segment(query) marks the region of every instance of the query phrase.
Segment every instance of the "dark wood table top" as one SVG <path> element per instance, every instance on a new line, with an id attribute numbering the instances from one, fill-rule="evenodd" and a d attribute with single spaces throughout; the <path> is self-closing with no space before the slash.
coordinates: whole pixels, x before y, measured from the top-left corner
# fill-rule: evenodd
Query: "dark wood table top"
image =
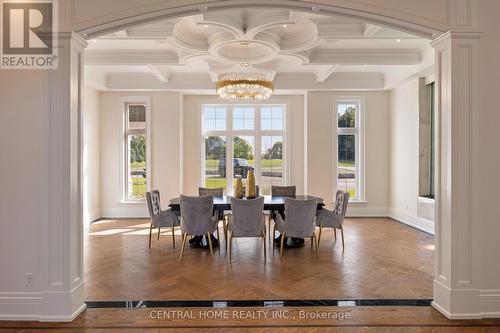
<path id="1" fill-rule="evenodd" d="M 264 210 L 284 210 L 284 196 L 264 196 Z M 220 197 L 214 197 L 214 209 L 219 210 L 231 210 L 231 200 L 232 196 L 226 196 Z M 318 200 L 318 209 L 322 209 L 324 206 L 324 200 L 320 198 L 309 195 L 296 195 L 293 199 L 306 200 L 314 198 Z M 180 211 L 180 198 L 178 197 L 170 200 L 169 205 L 174 211 Z"/>

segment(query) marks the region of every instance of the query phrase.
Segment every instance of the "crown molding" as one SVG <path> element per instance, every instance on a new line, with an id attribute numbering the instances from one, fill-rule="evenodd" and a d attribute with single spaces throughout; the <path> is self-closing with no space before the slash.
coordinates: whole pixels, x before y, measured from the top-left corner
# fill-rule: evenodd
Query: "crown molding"
<path id="1" fill-rule="evenodd" d="M 248 27 L 245 33 L 245 39 L 251 39 L 261 32 L 266 30 L 270 28 L 286 24 L 287 25 L 292 25 L 296 24 L 298 20 L 294 16 L 295 20 L 290 19 L 291 15 L 290 11 L 279 11 L 277 12 L 265 12 L 250 16 L 247 21 Z"/>
<path id="2" fill-rule="evenodd" d="M 326 40 L 349 39 L 385 39 L 394 38 L 417 39 L 421 37 L 412 35 L 408 33 L 395 30 L 389 28 L 367 23 L 348 20 L 343 20 L 333 21 L 328 18 L 315 18 L 310 20 L 316 25 L 318 32 L 318 37 Z"/>
<path id="3" fill-rule="evenodd" d="M 358 37 L 363 37 L 365 29 L 363 23 L 359 22 L 335 22 L 328 18 L 317 18 L 310 20 L 317 26 L 318 37 L 328 40 L 329 39 L 349 38 Z"/>
<path id="4" fill-rule="evenodd" d="M 150 70 L 153 75 L 161 82 L 164 83 L 168 83 L 169 79 L 169 75 L 170 75 L 167 68 L 164 67 L 166 66 L 160 66 L 149 64 L 147 66 Z"/>
<path id="5" fill-rule="evenodd" d="M 245 32 L 244 29 L 244 22 L 237 17 L 223 13 L 205 13 L 200 15 L 196 15 L 194 18 L 195 23 L 199 25 L 205 25 L 222 29 L 232 35 L 234 39 L 244 39 Z"/>
<path id="6" fill-rule="evenodd" d="M 416 65 L 420 63 L 422 58 L 419 50 L 403 50 L 399 49 L 381 50 L 375 50 L 365 49 L 361 50 L 329 49 L 322 49 L 311 53 L 305 52 L 285 55 L 299 58 L 303 64 L 318 65 L 328 65 L 332 66 L 353 64 L 382 65 Z M 178 65 L 196 57 L 206 57 L 206 53 L 199 54 L 195 53 L 186 53 L 179 56 L 174 51 L 168 50 L 87 50 L 84 62 L 88 65 Z M 217 59 L 209 64 L 210 70 L 218 74 L 229 71 L 234 70 L 233 66 L 228 66 L 223 64 L 238 65 L 238 60 L 231 61 L 224 59 L 221 61 Z M 263 60 L 261 65 L 256 65 L 254 69 L 260 71 L 275 72 L 277 67 L 277 62 L 268 61 L 272 59 L 270 54 Z M 327 79 L 330 74 L 319 72 L 316 78 L 318 82 L 322 82 Z M 168 80 L 168 75 L 163 74 L 164 78 L 159 77 L 160 81 Z M 277 48 L 272 50 L 277 53 Z"/>
<path id="7" fill-rule="evenodd" d="M 449 31 L 437 36 L 431 43 L 432 46 L 436 48 L 437 47 L 442 43 L 451 39 L 480 39 L 483 34 L 484 36 L 484 32 L 478 31 L 463 31 L 455 32 Z"/>
<path id="8" fill-rule="evenodd" d="M 116 90 L 139 91 L 154 90 L 177 91 L 208 90 L 215 91 L 214 79 L 217 80 L 214 72 L 212 76 L 205 73 L 171 73 L 168 79 L 168 83 L 161 82 L 152 72 L 144 72 L 142 73 L 112 73 L 108 74 L 105 80 L 105 90 L 118 91 Z M 363 90 L 380 90 L 384 89 L 385 81 L 383 73 L 359 73 L 337 72 L 335 76 L 331 76 L 325 79 L 323 83 L 317 82 L 316 76 L 310 73 L 274 73 L 270 72 L 268 78 L 274 79 L 274 83 L 275 89 L 286 90 L 329 90 L 333 89 L 340 90 L 350 90 L 354 89 Z"/>
<path id="9" fill-rule="evenodd" d="M 169 50 L 86 50 L 85 55 L 85 65 L 136 65 L 159 64 L 179 64 L 179 58 L 176 52 Z"/>
<path id="10" fill-rule="evenodd" d="M 335 65 L 328 66 L 325 70 L 319 71 L 315 73 L 317 83 L 322 83 L 328 79 L 336 70 L 338 66 L 338 65 L 335 64 Z"/>
<path id="11" fill-rule="evenodd" d="M 363 36 L 368 37 L 373 37 L 381 28 L 381 27 L 376 25 L 370 24 L 366 24 L 365 22 L 364 27 Z"/>
<path id="12" fill-rule="evenodd" d="M 318 65 L 323 64 L 327 65 L 330 64 L 355 65 L 363 64 L 372 65 L 416 65 L 420 63 L 422 59 L 421 52 L 415 49 L 404 50 L 400 49 L 322 49 L 320 50 L 315 50 L 309 54 L 309 64 L 314 64 Z"/>

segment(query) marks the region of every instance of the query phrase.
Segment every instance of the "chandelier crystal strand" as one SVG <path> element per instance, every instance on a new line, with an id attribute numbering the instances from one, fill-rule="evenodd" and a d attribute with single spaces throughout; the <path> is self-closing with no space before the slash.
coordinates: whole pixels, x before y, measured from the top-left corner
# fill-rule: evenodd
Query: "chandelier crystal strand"
<path id="1" fill-rule="evenodd" d="M 231 74 L 227 74 L 221 75 L 216 83 L 216 91 L 219 96 L 224 99 L 245 101 L 243 100 L 255 100 L 259 101 L 269 99 L 274 92 L 273 82 L 266 79 L 263 74 L 253 73 L 233 73 Z"/>

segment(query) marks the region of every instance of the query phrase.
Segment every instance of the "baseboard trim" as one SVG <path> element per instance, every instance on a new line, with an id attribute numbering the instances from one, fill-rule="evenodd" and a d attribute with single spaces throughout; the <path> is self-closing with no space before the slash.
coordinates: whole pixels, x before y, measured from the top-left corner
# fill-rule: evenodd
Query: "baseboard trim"
<path id="1" fill-rule="evenodd" d="M 74 320 L 87 306 L 84 300 L 84 286 L 82 281 L 70 291 L 56 291 L 29 293 L 0 293 L 0 320 L 11 321 L 29 321 L 52 322 L 69 322 Z"/>
<path id="2" fill-rule="evenodd" d="M 355 205 L 350 205 L 346 213 L 346 217 L 387 217 L 388 215 L 388 209 L 386 208 L 380 208 L 362 207 L 358 207 Z"/>
<path id="3" fill-rule="evenodd" d="M 500 318 L 500 290 L 457 289 L 451 289 L 437 280 L 433 281 L 434 299 L 431 305 L 448 318 L 453 320 L 458 319 L 473 319 L 496 318 Z"/>
<path id="4" fill-rule="evenodd" d="M 123 204 L 123 207 L 114 207 L 102 209 L 101 216 L 107 218 L 112 218 L 116 219 L 121 218 L 149 218 L 148 210 L 146 205 L 138 204 L 130 204 L 132 205 Z"/>
<path id="5" fill-rule="evenodd" d="M 500 318 L 500 290 L 480 290 L 479 294 L 481 309 L 482 318 Z"/>
<path id="6" fill-rule="evenodd" d="M 366 218 L 389 218 L 401 223 L 412 227 L 429 234 L 434 235 L 434 222 L 415 216 L 409 215 L 395 209 L 380 207 L 357 207 L 357 205 L 350 205 L 345 216 L 351 218 L 355 218 L 359 217 Z M 144 207 L 141 206 L 137 207 L 127 207 L 111 208 L 102 210 L 102 216 L 96 219 L 94 222 L 102 219 L 149 219 L 148 213 L 144 211 Z"/>
<path id="7" fill-rule="evenodd" d="M 87 307 L 87 306 L 86 302 L 79 307 L 75 310 L 74 309 L 73 313 L 68 316 L 59 316 L 55 315 L 49 316 L 41 316 L 39 319 L 40 322 L 70 322 L 77 318 Z"/>
<path id="8" fill-rule="evenodd" d="M 393 209 L 389 209 L 388 215 L 387 217 L 399 222 L 410 226 L 417 229 L 425 232 L 429 234 L 434 235 L 434 222 L 415 216 L 409 215 L 397 210 Z"/>
<path id="9" fill-rule="evenodd" d="M 0 294 L 0 320 L 39 320 L 39 310 L 42 299 L 41 293 L 12 293 L 4 292 Z"/>

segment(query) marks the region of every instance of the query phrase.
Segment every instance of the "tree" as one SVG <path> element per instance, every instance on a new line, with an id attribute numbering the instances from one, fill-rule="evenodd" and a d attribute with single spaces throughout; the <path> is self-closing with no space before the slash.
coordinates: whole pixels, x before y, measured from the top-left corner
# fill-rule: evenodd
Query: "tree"
<path id="1" fill-rule="evenodd" d="M 137 162 L 141 163 L 146 161 L 146 139 L 144 135 L 135 135 L 137 136 L 132 136 L 130 140 L 130 162 L 132 163 Z"/>
<path id="2" fill-rule="evenodd" d="M 277 141 L 279 142 L 275 142 L 271 148 L 267 149 L 267 150 L 264 157 L 267 159 L 282 159 L 283 154 L 282 143 L 281 141 Z"/>
<path id="3" fill-rule="evenodd" d="M 249 142 L 244 139 L 240 137 L 235 137 L 233 142 L 234 156 L 236 158 L 242 158 L 248 160 L 253 160 L 254 158 L 252 146 Z"/>
<path id="4" fill-rule="evenodd" d="M 209 160 L 214 160 L 219 159 L 225 156 L 226 146 L 226 142 L 221 137 L 217 136 L 209 136 L 205 141 L 205 147 L 206 159 Z"/>
<path id="5" fill-rule="evenodd" d="M 355 121 L 356 111 L 355 107 L 351 106 L 349 106 L 342 115 L 339 116 L 338 121 L 338 127 L 343 128 L 350 128 L 355 127 Z"/>

